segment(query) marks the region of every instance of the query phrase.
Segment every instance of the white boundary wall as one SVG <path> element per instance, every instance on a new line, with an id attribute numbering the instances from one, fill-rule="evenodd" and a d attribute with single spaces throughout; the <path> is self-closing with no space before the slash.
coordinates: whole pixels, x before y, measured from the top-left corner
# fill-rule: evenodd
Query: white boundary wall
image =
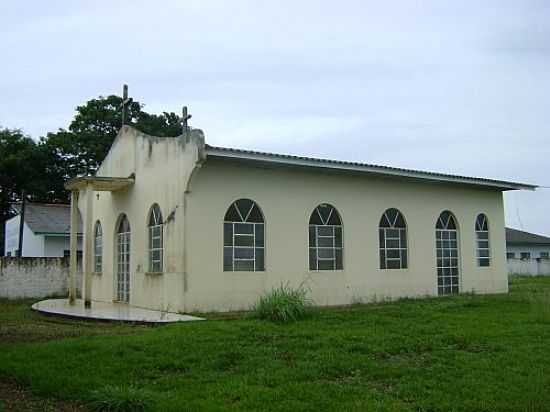
<path id="1" fill-rule="evenodd" d="M 536 276 L 539 275 L 546 275 L 550 276 L 550 259 L 507 259 L 508 273 L 510 275 L 515 274 Z"/>
<path id="2" fill-rule="evenodd" d="M 15 257 L 2 257 L 0 260 L 0 298 L 7 298 L 11 299 L 24 298 L 42 298 L 52 296 L 63 296 L 67 295 L 69 274 L 69 258 L 64 258 L 50 257 L 46 258 L 36 257 L 25 257 L 21 258 Z M 82 275 L 80 270 L 77 277 L 77 291 L 81 291 Z"/>

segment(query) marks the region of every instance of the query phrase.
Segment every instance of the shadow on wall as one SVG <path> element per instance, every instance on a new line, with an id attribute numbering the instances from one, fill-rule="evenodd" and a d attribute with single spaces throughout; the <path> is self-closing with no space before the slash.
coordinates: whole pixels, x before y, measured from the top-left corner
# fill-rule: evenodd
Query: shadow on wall
<path id="1" fill-rule="evenodd" d="M 0 298 L 18 299 L 19 298 L 42 298 L 54 296 L 65 296 L 67 295 L 70 270 L 68 257 L 0 257 Z M 78 259 L 77 287 L 77 295 L 80 296 L 82 285 L 82 260 Z"/>

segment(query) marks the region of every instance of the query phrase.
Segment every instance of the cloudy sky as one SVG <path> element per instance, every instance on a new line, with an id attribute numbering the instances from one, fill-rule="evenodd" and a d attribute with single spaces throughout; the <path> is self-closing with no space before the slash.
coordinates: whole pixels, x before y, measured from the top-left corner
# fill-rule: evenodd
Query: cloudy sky
<path id="1" fill-rule="evenodd" d="M 550 1 L 538 1 L 299 1 L 81 1 L 5 1 L 0 6 L 0 126 L 22 129 L 35 138 L 68 125 L 76 106 L 95 96 L 120 93 L 122 83 L 129 83 L 131 96 L 145 104 L 147 112 L 180 111 L 183 104 L 190 106 L 192 125 L 203 129 L 210 144 L 358 161 L 525 182 L 550 187 Z M 505 194 L 507 225 L 550 235 L 550 188 L 537 191 Z"/>

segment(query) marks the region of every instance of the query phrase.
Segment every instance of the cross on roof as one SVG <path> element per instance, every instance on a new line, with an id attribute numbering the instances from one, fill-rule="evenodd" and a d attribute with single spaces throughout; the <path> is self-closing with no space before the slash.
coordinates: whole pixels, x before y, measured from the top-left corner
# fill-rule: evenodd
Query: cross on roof
<path id="1" fill-rule="evenodd" d="M 187 106 L 183 106 L 182 111 L 182 119 L 181 117 L 182 127 L 182 128 L 185 133 L 188 129 L 188 120 L 193 116 L 190 114 L 188 114 L 188 110 Z"/>
<path id="2" fill-rule="evenodd" d="M 123 87 L 123 100 L 120 106 L 122 110 L 122 125 L 126 124 L 128 120 L 128 108 L 130 104 L 131 104 L 133 99 L 128 97 L 128 85 L 124 84 Z"/>

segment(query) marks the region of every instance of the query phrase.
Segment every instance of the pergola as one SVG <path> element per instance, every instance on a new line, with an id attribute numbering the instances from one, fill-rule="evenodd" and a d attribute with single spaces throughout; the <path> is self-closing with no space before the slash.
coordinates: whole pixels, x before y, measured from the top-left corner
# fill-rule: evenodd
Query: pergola
<path id="1" fill-rule="evenodd" d="M 69 302 L 74 305 L 76 300 L 77 247 L 78 203 L 81 193 L 85 193 L 85 203 L 83 220 L 84 226 L 83 253 L 84 260 L 83 275 L 83 298 L 85 307 L 91 307 L 92 268 L 93 256 L 93 198 L 94 192 L 114 192 L 125 189 L 134 184 L 134 177 L 106 177 L 85 176 L 72 179 L 65 184 L 65 188 L 71 192 L 70 258 Z"/>

